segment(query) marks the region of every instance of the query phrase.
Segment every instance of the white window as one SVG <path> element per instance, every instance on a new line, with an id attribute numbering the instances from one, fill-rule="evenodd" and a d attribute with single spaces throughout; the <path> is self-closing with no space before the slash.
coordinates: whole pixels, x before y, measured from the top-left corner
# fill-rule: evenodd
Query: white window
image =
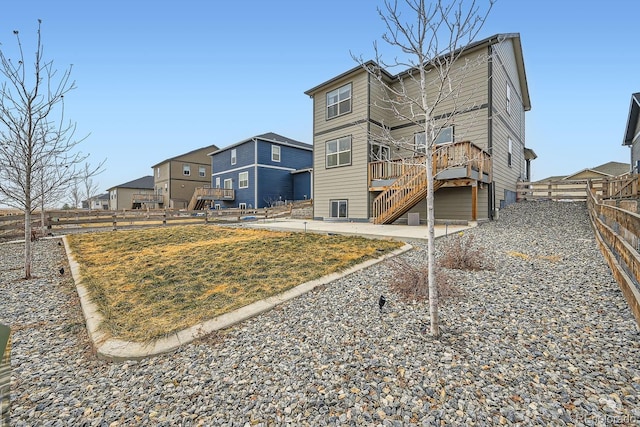
<path id="1" fill-rule="evenodd" d="M 512 165 L 512 141 L 510 137 L 508 139 L 508 157 L 507 155 L 508 166 L 511 167 Z"/>
<path id="2" fill-rule="evenodd" d="M 272 161 L 276 162 L 280 162 L 281 151 L 281 147 L 277 145 L 272 145 L 271 156 Z"/>
<path id="3" fill-rule="evenodd" d="M 206 175 L 206 170 L 205 166 L 199 166 L 199 176 L 201 177 L 205 177 Z"/>
<path id="4" fill-rule="evenodd" d="M 237 154 L 236 149 L 232 149 L 231 152 L 231 165 L 235 165 L 237 162 Z"/>
<path id="5" fill-rule="evenodd" d="M 225 179 L 224 182 L 224 189 L 233 189 L 232 179 Z"/>
<path id="6" fill-rule="evenodd" d="M 372 142 L 370 146 L 370 161 L 384 161 L 390 159 L 390 147 L 386 145 L 375 142 Z"/>
<path id="7" fill-rule="evenodd" d="M 238 179 L 239 183 L 239 188 L 241 189 L 250 187 L 249 186 L 249 173 L 247 172 L 240 172 L 239 175 Z"/>
<path id="8" fill-rule="evenodd" d="M 330 200 L 330 218 L 347 218 L 348 211 L 347 207 L 348 207 L 348 200 Z"/>
<path id="9" fill-rule="evenodd" d="M 453 126 L 449 126 L 441 129 L 439 133 L 434 142 L 434 145 L 444 144 L 454 141 L 454 131 Z M 424 131 L 414 134 L 414 141 L 415 151 L 419 153 L 425 153 L 426 140 Z"/>
<path id="10" fill-rule="evenodd" d="M 221 205 L 219 203 L 215 203 L 217 204 L 214 204 L 214 208 L 215 210 L 219 210 L 221 209 Z"/>
<path id="11" fill-rule="evenodd" d="M 348 136 L 326 142 L 326 166 L 327 168 L 343 166 L 351 164 L 351 136 Z"/>
<path id="12" fill-rule="evenodd" d="M 156 177 L 159 178 L 160 178 L 160 169 L 158 166 L 156 169 Z"/>
<path id="13" fill-rule="evenodd" d="M 350 83 L 337 89 L 327 93 L 327 119 L 329 119 L 351 112 L 351 83 Z"/>
<path id="14" fill-rule="evenodd" d="M 507 83 L 506 90 L 506 110 L 507 114 L 511 115 L 511 91 L 509 83 Z"/>
<path id="15" fill-rule="evenodd" d="M 183 175 L 186 176 L 190 176 L 190 165 L 188 164 L 183 164 Z"/>
<path id="16" fill-rule="evenodd" d="M 246 210 L 247 208 L 247 207 L 246 203 L 239 203 L 239 209 Z"/>
<path id="17" fill-rule="evenodd" d="M 221 180 L 221 178 L 220 177 L 216 177 L 215 180 L 215 188 L 220 188 Z"/>

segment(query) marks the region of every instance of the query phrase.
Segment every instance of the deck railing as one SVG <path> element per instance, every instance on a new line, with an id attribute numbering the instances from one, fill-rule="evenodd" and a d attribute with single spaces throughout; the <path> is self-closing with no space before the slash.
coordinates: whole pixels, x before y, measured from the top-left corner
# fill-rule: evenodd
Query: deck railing
<path id="1" fill-rule="evenodd" d="M 189 210 L 197 209 L 201 209 L 203 207 L 198 205 L 204 204 L 197 202 L 204 200 L 224 200 L 231 201 L 235 200 L 235 189 L 218 188 L 202 187 L 197 187 L 194 191 L 193 195 L 188 206 Z"/>
<path id="2" fill-rule="evenodd" d="M 132 203 L 163 203 L 164 199 L 161 194 L 151 193 L 137 193 L 132 195 Z"/>
<path id="3" fill-rule="evenodd" d="M 489 175 L 489 182 L 491 179 L 491 158 L 489 153 L 469 141 L 462 141 L 438 145 L 435 149 L 432 161 L 432 166 L 434 175 L 451 168 L 458 167 L 463 167 L 467 168 L 466 177 L 472 177 L 472 170 L 478 171 L 480 178 L 484 174 Z M 396 179 L 405 174 L 409 169 L 418 164 L 424 164 L 425 156 L 414 156 L 416 157 L 402 159 L 377 161 L 369 163 L 369 185 L 376 180 L 385 180 Z"/>

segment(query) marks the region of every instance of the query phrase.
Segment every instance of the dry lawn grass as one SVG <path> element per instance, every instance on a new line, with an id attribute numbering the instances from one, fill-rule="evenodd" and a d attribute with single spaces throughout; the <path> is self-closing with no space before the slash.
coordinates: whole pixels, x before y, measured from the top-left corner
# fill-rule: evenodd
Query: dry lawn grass
<path id="1" fill-rule="evenodd" d="M 340 270 L 399 248 L 400 242 L 360 238 L 220 227 L 208 225 L 194 225 L 138 230 L 69 235 L 68 240 L 74 256 L 80 267 L 83 280 L 106 320 L 102 326 L 113 336 L 134 341 L 146 341 L 164 336 L 269 296 L 275 295 L 303 283 Z"/>

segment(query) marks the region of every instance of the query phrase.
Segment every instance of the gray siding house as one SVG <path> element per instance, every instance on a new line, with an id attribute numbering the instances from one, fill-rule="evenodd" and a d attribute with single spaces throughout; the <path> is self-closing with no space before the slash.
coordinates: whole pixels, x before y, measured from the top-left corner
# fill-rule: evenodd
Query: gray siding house
<path id="1" fill-rule="evenodd" d="M 623 145 L 630 146 L 631 156 L 631 165 L 633 172 L 640 173 L 640 119 L 639 121 L 640 113 L 640 92 L 632 94 L 628 118 L 624 136 Z"/>
<path id="2" fill-rule="evenodd" d="M 525 147 L 525 114 L 531 107 L 519 34 L 498 34 L 465 47 L 463 56 L 457 62 L 455 72 L 465 76 L 455 83 L 460 85 L 459 98 L 467 101 L 464 109 L 452 101 L 444 102 L 435 117 L 446 117 L 447 123 L 436 139 L 435 211 L 436 219 L 483 220 L 492 218 L 497 209 L 515 200 L 517 181 L 530 179 L 530 161 L 536 157 L 534 151 Z M 381 104 L 381 88 L 375 79 L 360 65 L 304 92 L 313 99 L 314 186 L 314 218 L 325 220 L 371 221 L 378 223 L 407 222 L 409 213 L 417 213 L 422 222 L 426 221 L 426 180 L 415 168 L 407 167 L 408 155 L 416 157 L 416 151 L 406 152 L 385 144 L 376 135 L 390 135 L 395 140 L 414 141 L 417 147 L 425 129 L 395 116 Z M 387 84 L 398 88 L 402 82 L 409 93 L 416 95 L 419 89 L 415 81 L 408 77 L 411 69 L 392 75 L 382 70 L 383 78 Z M 399 189 L 411 187 L 411 194 L 398 198 Z M 372 60 L 363 65 L 378 67 Z"/>

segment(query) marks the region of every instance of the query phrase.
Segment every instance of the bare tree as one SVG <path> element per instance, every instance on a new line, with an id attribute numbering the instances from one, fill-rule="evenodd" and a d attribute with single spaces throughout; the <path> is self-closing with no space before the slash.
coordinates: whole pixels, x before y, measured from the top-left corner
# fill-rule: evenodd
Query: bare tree
<path id="1" fill-rule="evenodd" d="M 75 139 L 76 124 L 66 121 L 64 110 L 64 96 L 77 87 L 71 79 L 71 66 L 58 76 L 52 62 L 44 59 L 41 35 L 41 20 L 38 21 L 35 55 L 33 62 L 27 61 L 18 31 L 14 31 L 17 43 L 17 60 L 13 61 L 4 49 L 0 49 L 0 75 L 3 79 L 0 88 L 0 201 L 25 213 L 25 245 L 24 258 L 25 278 L 31 278 L 32 247 L 31 242 L 31 225 L 32 213 L 39 204 L 42 208 L 82 175 L 79 166 L 89 156 L 77 150 L 77 145 L 86 138 Z"/>
<path id="2" fill-rule="evenodd" d="M 72 182 L 69 187 L 69 198 L 72 209 L 76 209 L 80 206 L 83 194 L 82 195 L 82 190 L 80 184 L 79 179 Z"/>
<path id="3" fill-rule="evenodd" d="M 95 168 L 91 166 L 88 162 L 85 163 L 80 178 L 82 182 L 83 188 L 83 198 L 90 203 L 90 199 L 98 194 L 99 184 L 93 180 L 93 177 L 102 172 L 104 161 Z"/>
<path id="4" fill-rule="evenodd" d="M 378 12 L 386 27 L 386 31 L 382 38 L 391 48 L 399 51 L 401 56 L 397 57 L 391 62 L 384 62 L 375 42 L 376 61 L 365 61 L 355 57 L 373 78 L 377 95 L 373 103 L 380 109 L 385 110 L 397 121 L 414 125 L 423 131 L 423 140 L 417 145 L 414 138 L 396 137 L 384 123 L 368 135 L 371 140 L 385 143 L 406 153 L 406 162 L 419 161 L 424 167 L 427 185 L 426 205 L 427 209 L 427 254 L 430 331 L 435 337 L 440 334 L 438 310 L 439 305 L 438 290 L 435 278 L 434 183 L 433 159 L 437 152 L 436 142 L 440 134 L 448 127 L 459 113 L 473 110 L 473 95 L 465 84 L 465 78 L 477 63 L 487 59 L 480 57 L 470 60 L 465 58 L 466 48 L 474 41 L 495 1 L 487 0 L 487 8 L 483 13 L 475 0 L 430 1 L 420 0 L 405 0 L 401 3 L 406 7 L 399 7 L 398 1 L 385 0 L 384 5 Z M 394 78 L 385 70 L 397 67 L 407 70 Z M 387 153 L 373 153 L 386 161 Z"/>

